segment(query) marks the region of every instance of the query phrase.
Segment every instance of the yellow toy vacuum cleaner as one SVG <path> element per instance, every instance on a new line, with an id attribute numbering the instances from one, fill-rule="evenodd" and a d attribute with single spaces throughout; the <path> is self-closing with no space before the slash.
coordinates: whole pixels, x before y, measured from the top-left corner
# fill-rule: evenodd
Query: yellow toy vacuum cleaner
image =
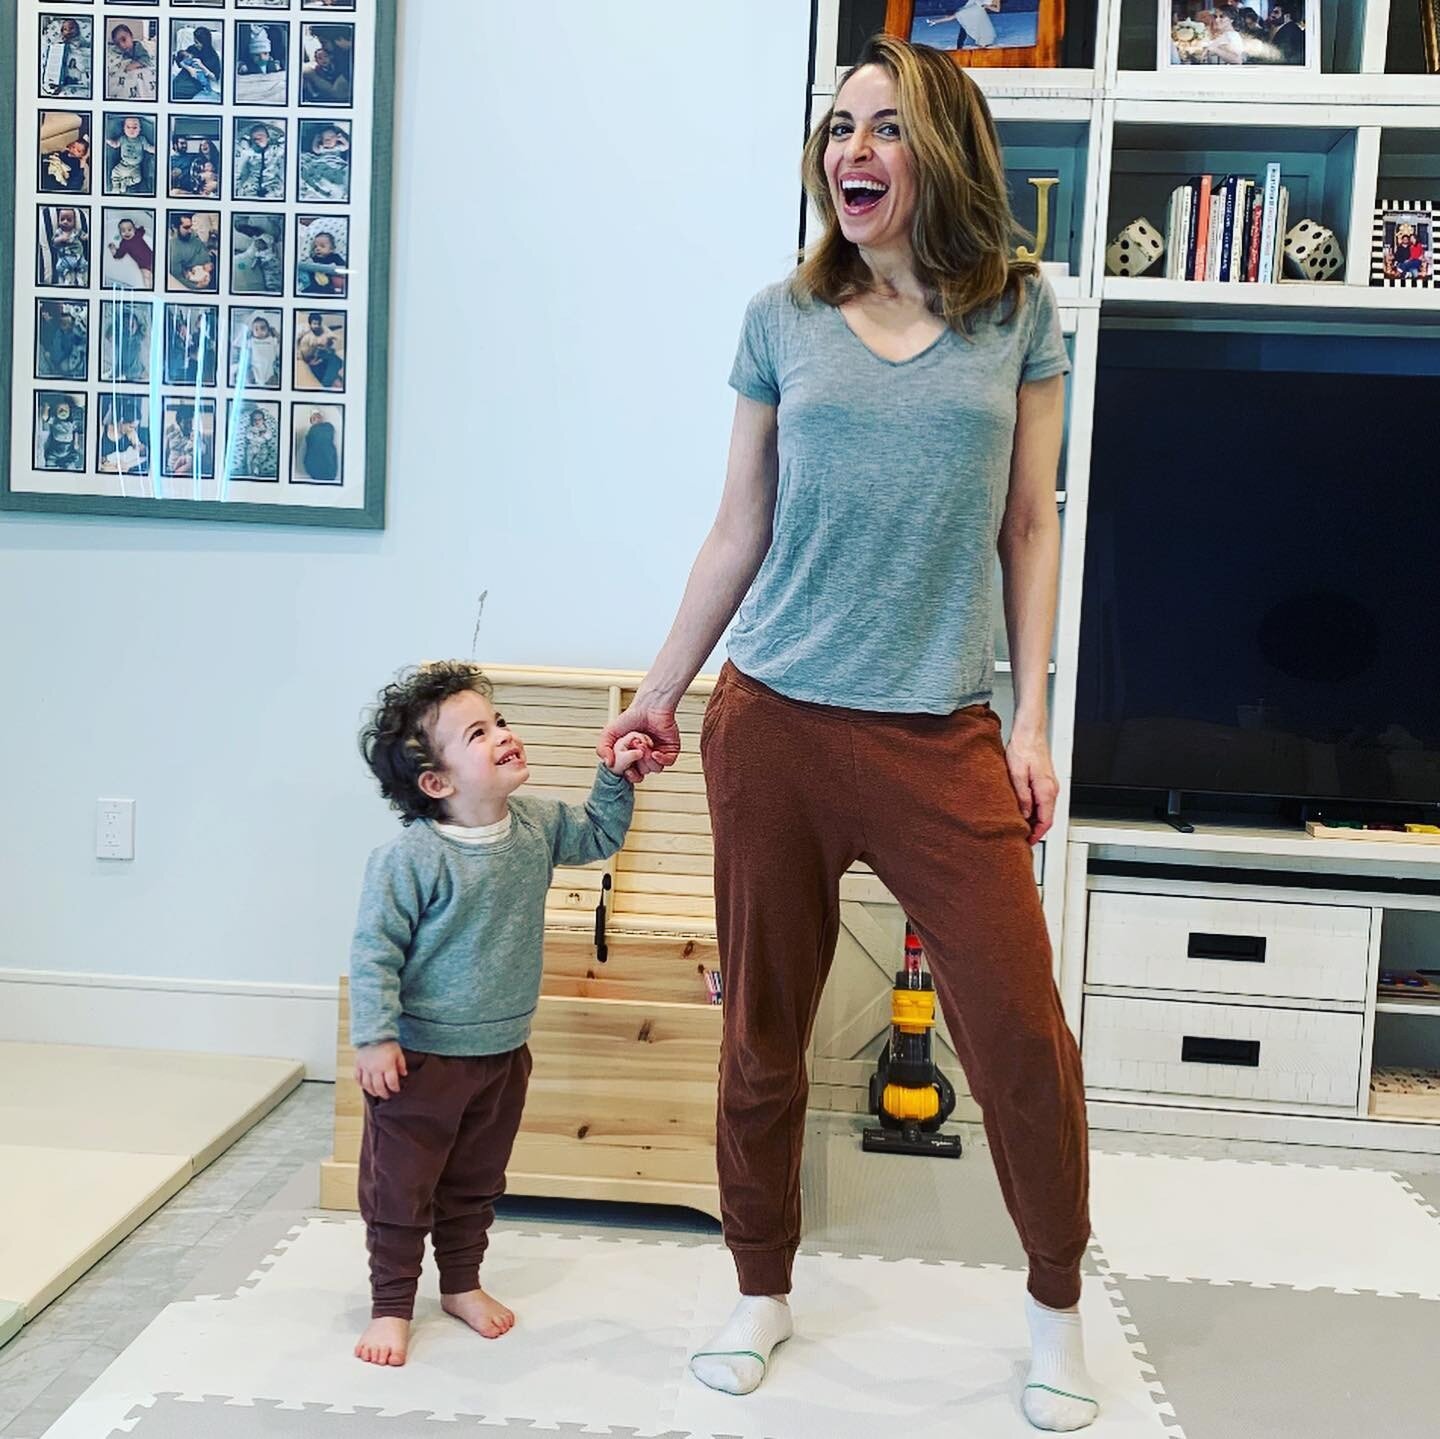
<path id="1" fill-rule="evenodd" d="M 959 1158 L 961 1153 L 960 1137 L 937 1132 L 954 1110 L 956 1098 L 953 1086 L 934 1065 L 931 1036 L 935 1023 L 935 993 L 918 938 L 907 919 L 905 935 L 903 967 L 896 975 L 892 1001 L 892 1032 L 870 1082 L 870 1107 L 882 1126 L 863 1131 L 863 1150 L 870 1152 Z"/>

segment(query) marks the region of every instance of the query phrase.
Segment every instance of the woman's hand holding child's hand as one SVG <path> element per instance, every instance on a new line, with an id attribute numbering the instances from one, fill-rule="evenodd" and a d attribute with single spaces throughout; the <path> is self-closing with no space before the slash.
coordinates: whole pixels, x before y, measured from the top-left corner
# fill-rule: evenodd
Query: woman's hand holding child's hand
<path id="1" fill-rule="evenodd" d="M 654 743 L 648 734 L 632 730 L 616 742 L 614 754 L 614 763 L 608 766 L 613 773 L 622 775 L 650 754 Z"/>
<path id="2" fill-rule="evenodd" d="M 400 1091 L 400 1080 L 407 1075 L 406 1061 L 401 1046 L 394 1040 L 359 1047 L 356 1052 L 355 1078 L 365 1093 L 381 1101 Z"/>

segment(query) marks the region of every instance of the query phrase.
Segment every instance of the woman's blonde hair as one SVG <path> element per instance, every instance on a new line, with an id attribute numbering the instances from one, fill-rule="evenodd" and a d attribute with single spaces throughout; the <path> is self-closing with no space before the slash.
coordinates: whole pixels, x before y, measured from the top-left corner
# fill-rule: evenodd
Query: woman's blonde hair
<path id="1" fill-rule="evenodd" d="M 846 80 L 866 65 L 878 65 L 894 79 L 903 137 L 915 171 L 917 196 L 910 238 L 917 277 L 932 295 L 932 309 L 956 330 L 968 330 L 970 317 L 1004 299 L 1007 319 L 1020 304 L 1025 277 L 1038 271 L 1035 262 L 1015 259 L 1012 246 L 1022 235 L 1010 208 L 998 135 L 982 93 L 970 76 L 940 51 L 883 35 L 872 36 Z M 843 236 L 823 166 L 834 114 L 834 105 L 806 143 L 803 164 L 804 185 L 825 226 L 823 235 L 805 254 L 791 284 L 796 297 L 838 305 L 872 288 L 873 279 L 856 245 Z"/>

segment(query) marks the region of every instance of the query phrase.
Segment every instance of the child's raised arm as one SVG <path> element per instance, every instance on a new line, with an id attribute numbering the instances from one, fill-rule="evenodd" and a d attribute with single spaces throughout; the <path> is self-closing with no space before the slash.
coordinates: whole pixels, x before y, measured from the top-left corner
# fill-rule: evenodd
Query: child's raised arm
<path id="1" fill-rule="evenodd" d="M 551 845 L 553 862 L 558 865 L 582 865 L 609 858 L 622 847 L 633 814 L 634 798 L 633 788 L 625 777 L 625 770 L 638 761 L 648 740 L 643 736 L 631 735 L 620 741 L 616 748 L 616 767 L 613 771 L 602 763 L 598 768 L 591 794 L 583 805 L 543 803 L 541 814 Z"/>

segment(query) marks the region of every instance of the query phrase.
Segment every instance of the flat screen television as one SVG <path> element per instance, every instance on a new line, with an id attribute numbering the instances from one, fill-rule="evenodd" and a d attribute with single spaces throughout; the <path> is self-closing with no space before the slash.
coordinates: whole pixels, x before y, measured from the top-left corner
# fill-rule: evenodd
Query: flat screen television
<path id="1" fill-rule="evenodd" d="M 1179 791 L 1194 797 L 1264 797 L 1362 816 L 1366 806 L 1440 807 L 1440 353 L 1440 338 L 1229 334 L 1117 329 L 1101 336 L 1088 512 L 1073 768 L 1076 804 L 1108 801 L 1114 791 Z"/>

